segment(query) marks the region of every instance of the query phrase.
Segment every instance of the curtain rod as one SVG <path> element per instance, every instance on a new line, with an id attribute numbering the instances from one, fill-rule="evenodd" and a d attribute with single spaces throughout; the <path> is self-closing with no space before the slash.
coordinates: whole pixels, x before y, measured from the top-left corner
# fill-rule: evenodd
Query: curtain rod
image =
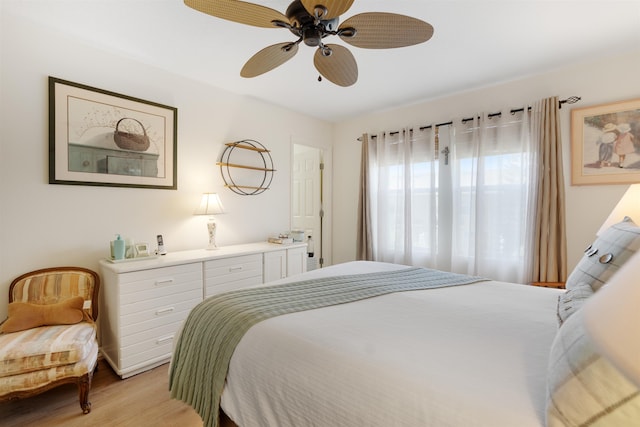
<path id="1" fill-rule="evenodd" d="M 561 110 L 563 103 L 572 104 L 576 103 L 581 100 L 581 97 L 576 96 L 572 96 L 559 102 L 559 107 Z M 418 129 L 423 130 L 432 128 L 433 126 L 438 127 L 452 125 L 454 121 L 450 121 L 431 125 L 423 126 Z M 509 113 L 513 114 L 524 111 L 524 108 L 517 109 L 511 109 Z M 486 116 L 490 118 L 494 117 L 501 116 L 501 111 L 496 113 L 491 113 Z M 462 123 L 473 120 L 473 117 L 461 119 Z M 399 133 L 399 131 L 388 132 L 392 135 Z M 531 110 L 531 106 L 527 107 L 527 111 Z M 376 138 L 376 135 L 371 135 L 372 139 Z M 357 140 L 362 141 L 362 137 L 358 137 Z"/>

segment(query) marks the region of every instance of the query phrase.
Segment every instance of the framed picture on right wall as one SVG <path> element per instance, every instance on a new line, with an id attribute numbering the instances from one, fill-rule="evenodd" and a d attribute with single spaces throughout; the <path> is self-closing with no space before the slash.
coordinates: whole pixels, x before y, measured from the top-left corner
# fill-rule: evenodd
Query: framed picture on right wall
<path id="1" fill-rule="evenodd" d="M 571 167 L 572 185 L 632 184 L 640 182 L 640 99 L 630 100 L 573 109 L 571 113 Z"/>

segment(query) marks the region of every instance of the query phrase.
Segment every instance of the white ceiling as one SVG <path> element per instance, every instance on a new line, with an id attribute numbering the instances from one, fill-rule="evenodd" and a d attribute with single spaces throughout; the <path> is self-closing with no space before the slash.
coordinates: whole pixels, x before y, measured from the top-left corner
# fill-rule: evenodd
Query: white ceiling
<path id="1" fill-rule="evenodd" d="M 348 88 L 337 87 L 327 80 L 317 82 L 318 74 L 313 65 L 314 49 L 301 44 L 297 56 L 273 71 L 252 79 L 240 78 L 239 72 L 243 65 L 254 53 L 269 45 L 296 39 L 288 30 L 258 28 L 222 20 L 196 11 L 184 5 L 182 0 L 1 0 L 4 17 L 16 14 L 69 33 L 96 46 L 187 77 L 240 94 L 251 96 L 329 121 L 338 121 L 367 112 L 398 106 L 540 73 L 570 64 L 628 51 L 638 54 L 640 47 L 640 0 L 505 0 L 491 1 L 469 0 L 356 0 L 351 9 L 342 16 L 343 20 L 357 13 L 377 11 L 405 14 L 428 22 L 435 27 L 434 37 L 426 43 L 401 49 L 369 50 L 346 45 L 337 37 L 329 41 L 347 46 L 355 56 L 359 70 L 359 82 Z M 284 13 L 291 0 L 255 1 Z"/>

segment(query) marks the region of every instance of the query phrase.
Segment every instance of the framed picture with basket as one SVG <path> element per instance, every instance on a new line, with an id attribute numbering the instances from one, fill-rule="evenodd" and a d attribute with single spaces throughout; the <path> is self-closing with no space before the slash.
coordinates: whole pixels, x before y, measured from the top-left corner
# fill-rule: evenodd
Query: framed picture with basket
<path id="1" fill-rule="evenodd" d="M 49 76 L 49 184 L 58 184 L 130 187 L 140 188 L 177 189 L 177 108 L 55 78 Z"/>

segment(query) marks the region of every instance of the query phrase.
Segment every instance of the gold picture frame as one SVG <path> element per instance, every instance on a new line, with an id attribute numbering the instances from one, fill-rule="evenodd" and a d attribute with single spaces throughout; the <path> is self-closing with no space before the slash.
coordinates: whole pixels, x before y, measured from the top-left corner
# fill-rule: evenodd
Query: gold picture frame
<path id="1" fill-rule="evenodd" d="M 127 187 L 177 190 L 177 108 L 56 78 L 49 76 L 49 184 L 56 184 Z"/>
<path id="2" fill-rule="evenodd" d="M 640 182 L 640 99 L 630 100 L 572 109 L 571 114 L 571 185 L 630 184 Z"/>

